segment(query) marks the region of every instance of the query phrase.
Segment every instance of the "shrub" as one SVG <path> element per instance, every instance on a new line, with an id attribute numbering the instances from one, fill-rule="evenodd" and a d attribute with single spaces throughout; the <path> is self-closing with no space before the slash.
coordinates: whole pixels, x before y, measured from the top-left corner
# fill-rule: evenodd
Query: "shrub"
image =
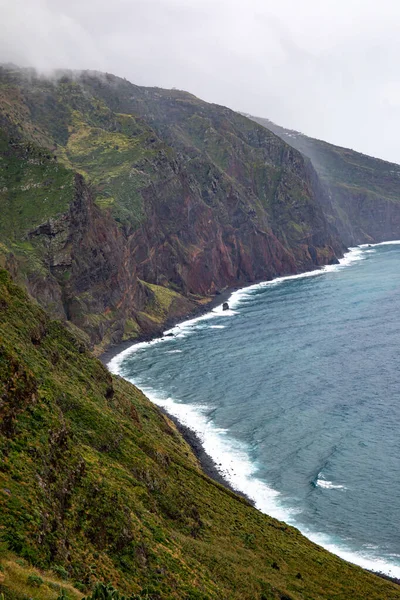
<path id="1" fill-rule="evenodd" d="M 27 579 L 28 584 L 33 586 L 35 587 L 39 587 L 44 583 L 42 578 L 39 576 L 32 574 L 33 575 L 29 575 Z"/>
<path id="2" fill-rule="evenodd" d="M 52 567 L 52 570 L 61 578 L 65 580 L 68 579 L 69 575 L 67 571 L 64 567 L 59 565 L 56 565 Z"/>

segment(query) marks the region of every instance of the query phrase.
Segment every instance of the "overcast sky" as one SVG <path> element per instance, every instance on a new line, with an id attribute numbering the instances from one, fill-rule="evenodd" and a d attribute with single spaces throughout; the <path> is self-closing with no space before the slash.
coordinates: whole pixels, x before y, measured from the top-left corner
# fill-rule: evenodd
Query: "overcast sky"
<path id="1" fill-rule="evenodd" d="M 281 125 L 376 156 L 400 163 L 400 0 L 82 0 L 0 0 L 1 17 L 0 62 L 12 62 L 44 69 L 54 68 L 95 69 L 111 72 L 138 84 L 185 89 L 204 99 L 270 119 Z"/>

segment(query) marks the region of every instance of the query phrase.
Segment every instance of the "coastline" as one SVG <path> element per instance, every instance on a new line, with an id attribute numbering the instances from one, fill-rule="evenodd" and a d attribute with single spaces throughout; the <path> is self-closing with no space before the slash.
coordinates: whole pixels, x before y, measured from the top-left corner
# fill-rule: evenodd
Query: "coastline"
<path id="1" fill-rule="evenodd" d="M 97 357 L 107 369 L 111 360 L 127 349 L 141 343 L 163 338 L 163 332 L 187 321 L 209 313 L 215 308 L 230 300 L 234 292 L 255 286 L 265 282 L 270 282 L 281 278 L 301 276 L 323 270 L 326 265 L 319 267 L 315 267 L 312 271 L 308 271 L 280 276 L 270 280 L 261 280 L 253 282 L 249 282 L 248 285 L 241 285 L 229 287 L 213 297 L 210 302 L 205 305 L 200 306 L 192 312 L 174 319 L 167 320 L 163 326 L 162 331 L 140 336 L 133 340 L 128 340 L 111 347 Z M 200 439 L 195 431 L 189 427 L 181 423 L 179 419 L 172 415 L 164 408 L 156 405 L 158 409 L 170 419 L 175 425 L 177 429 L 188 444 L 197 458 L 204 473 L 206 475 L 222 486 L 240 496 L 247 501 L 250 505 L 255 506 L 255 502 L 247 496 L 241 491 L 236 489 L 219 471 L 217 462 L 206 452 Z"/>
<path id="2" fill-rule="evenodd" d="M 194 430 L 180 422 L 178 418 L 172 415 L 164 408 L 158 406 L 159 410 L 167 416 L 172 421 L 191 448 L 198 460 L 204 473 L 219 484 L 245 499 L 251 505 L 255 506 L 255 502 L 233 487 L 229 481 L 218 470 L 218 462 L 206 453 L 201 440 Z M 175 326 L 213 311 L 213 309 L 227 301 L 228 303 L 234 292 L 255 286 L 261 283 L 270 283 L 274 280 L 263 280 L 228 288 L 221 293 L 217 295 L 206 305 L 202 306 L 186 315 L 165 323 L 163 330 L 167 330 Z M 135 340 L 128 341 L 109 349 L 99 357 L 106 366 L 116 356 L 128 348 L 132 347 L 139 343 L 148 342 L 164 337 L 162 333 L 155 334 L 141 337 Z M 327 265 L 296 274 L 286 275 L 275 278 L 282 280 L 312 275 L 330 269 Z M 400 579 L 381 571 L 370 569 L 365 564 L 362 568 L 375 575 L 400 585 Z M 346 266 L 354 261 L 347 262 L 346 257 L 354 250 L 362 250 L 366 248 L 386 244 L 381 243 L 360 245 L 346 253 L 339 264 Z M 357 564 L 347 558 L 341 558 L 353 564 Z M 399 243 L 394 241 L 385 243 L 387 244 Z"/>
<path id="3" fill-rule="evenodd" d="M 191 448 L 194 454 L 198 460 L 202 470 L 205 474 L 217 483 L 246 500 L 250 505 L 255 506 L 255 502 L 239 490 L 235 489 L 223 475 L 219 471 L 216 461 L 207 454 L 200 439 L 195 431 L 189 427 L 181 423 L 177 418 L 161 407 L 157 406 L 158 410 L 167 416 L 174 424 L 181 435 Z M 210 302 L 203 306 L 199 306 L 197 310 L 176 319 L 172 319 L 166 322 L 163 329 L 166 330 L 182 323 L 189 319 L 197 317 L 210 312 L 215 308 L 228 301 L 235 291 L 244 288 L 240 286 L 227 288 L 219 294 L 214 296 Z M 125 350 L 139 343 L 150 341 L 162 338 L 163 333 L 156 333 L 154 334 L 141 336 L 134 340 L 128 340 L 111 347 L 99 356 L 98 358 L 107 369 L 111 360 Z M 250 282 L 249 286 L 254 284 Z"/>
<path id="4" fill-rule="evenodd" d="M 191 312 L 176 318 L 169 319 L 164 323 L 161 331 L 139 336 L 135 339 L 127 340 L 110 347 L 97 357 L 106 367 L 113 358 L 128 348 L 142 342 L 149 342 L 163 337 L 163 331 L 170 329 L 177 325 L 186 321 L 208 313 L 218 306 L 229 300 L 233 292 L 243 287 L 238 286 L 236 287 L 229 287 L 213 297 L 207 304 L 201 305 Z M 249 286 L 254 284 L 249 282 Z"/>

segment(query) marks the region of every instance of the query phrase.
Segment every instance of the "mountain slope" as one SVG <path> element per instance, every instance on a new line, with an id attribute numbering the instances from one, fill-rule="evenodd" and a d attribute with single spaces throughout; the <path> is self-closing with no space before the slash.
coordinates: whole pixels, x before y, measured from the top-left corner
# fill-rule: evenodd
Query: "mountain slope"
<path id="1" fill-rule="evenodd" d="M 329 202 L 310 163 L 296 151 L 259 125 L 228 109 L 206 103 L 186 93 L 139 87 L 117 77 L 96 73 L 58 73 L 52 81 L 25 70 L 5 66 L 0 71 L 0 125 L 2 130 L 0 196 L 1 205 L 6 207 L 0 222 L 3 262 L 47 309 L 82 329 L 99 350 L 119 340 L 158 330 L 166 319 L 185 314 L 221 289 L 302 270 L 337 261 L 344 248 L 334 227 L 327 222 L 321 206 Z M 166 293 L 170 308 L 160 311 Z M 84 182 L 73 174 L 77 172 L 84 177 Z"/>
<path id="2" fill-rule="evenodd" d="M 325 211 L 340 232 L 342 238 L 348 246 L 367 242 L 376 242 L 396 239 L 400 239 L 400 166 L 396 164 L 371 157 L 352 150 L 336 146 L 323 141 L 311 138 L 296 131 L 288 130 L 276 125 L 267 119 L 247 116 L 275 133 L 283 140 L 309 158 L 322 181 L 328 189 L 333 208 L 332 212 L 328 206 Z"/>
<path id="3" fill-rule="evenodd" d="M 244 500 L 211 480 L 202 473 L 193 454 L 171 423 L 134 386 L 110 374 L 60 322 L 50 320 L 11 279 L 5 270 L 0 270 L 0 555 L 1 559 L 0 588 L 7 599 L 38 598 L 56 599 L 63 585 L 71 598 L 79 598 L 99 580 L 110 581 L 122 591 L 152 600 L 167 599 L 303 599 L 400 599 L 400 588 L 341 560 L 304 538 L 297 530 L 260 513 Z"/>

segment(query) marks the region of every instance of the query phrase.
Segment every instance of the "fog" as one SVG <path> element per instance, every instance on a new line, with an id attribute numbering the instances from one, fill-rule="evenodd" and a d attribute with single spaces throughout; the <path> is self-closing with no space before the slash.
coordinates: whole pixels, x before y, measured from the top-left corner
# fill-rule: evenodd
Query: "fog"
<path id="1" fill-rule="evenodd" d="M 400 3 L 393 0 L 372 1 L 368 0 L 246 0 L 109 0 L 0 0 L 2 31 L 0 43 L 0 62 L 13 62 L 21 66 L 33 66 L 45 72 L 55 68 L 94 69 L 114 73 L 138 84 L 185 89 L 208 101 L 219 103 L 241 111 L 268 118 L 279 124 L 337 144 L 400 163 L 400 70 L 397 63 L 400 52 Z"/>

